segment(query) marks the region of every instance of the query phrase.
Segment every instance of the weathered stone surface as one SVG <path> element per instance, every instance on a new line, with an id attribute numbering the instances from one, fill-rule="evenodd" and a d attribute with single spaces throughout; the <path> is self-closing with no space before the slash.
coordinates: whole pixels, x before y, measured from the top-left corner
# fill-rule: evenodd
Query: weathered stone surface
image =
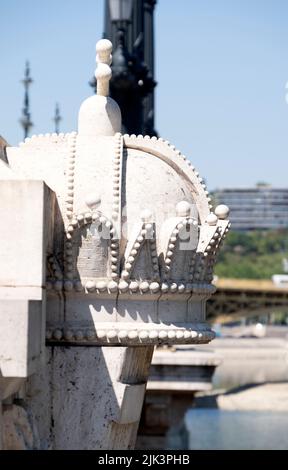
<path id="1" fill-rule="evenodd" d="M 125 449 L 134 445 L 142 406 L 143 396 L 153 349 L 149 348 L 95 348 L 75 347 L 71 348 L 57 347 L 47 349 L 47 364 L 40 374 L 34 375 L 29 381 L 29 394 L 27 398 L 27 404 L 31 410 L 35 421 L 38 425 L 38 429 L 42 448 L 65 449 Z"/>
<path id="2" fill-rule="evenodd" d="M 8 377 L 25 378 L 35 372 L 40 364 L 40 358 L 43 348 L 45 333 L 44 329 L 45 325 L 43 320 L 44 314 L 41 300 L 16 300 L 6 299 L 0 301 L 1 323 L 0 360 L 0 368 L 2 377 Z"/>

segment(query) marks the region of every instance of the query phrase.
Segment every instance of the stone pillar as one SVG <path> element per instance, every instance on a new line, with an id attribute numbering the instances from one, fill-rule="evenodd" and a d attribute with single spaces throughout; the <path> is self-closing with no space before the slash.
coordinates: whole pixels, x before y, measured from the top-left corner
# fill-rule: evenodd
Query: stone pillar
<path id="1" fill-rule="evenodd" d="M 33 414 L 33 420 L 37 422 L 41 449 L 126 449 L 133 448 L 136 438 L 149 369 L 153 351 L 153 347 L 140 347 L 136 348 L 126 347 L 70 347 L 52 346 L 46 348 L 47 364 L 40 374 L 34 375 L 29 382 L 27 404 Z"/>

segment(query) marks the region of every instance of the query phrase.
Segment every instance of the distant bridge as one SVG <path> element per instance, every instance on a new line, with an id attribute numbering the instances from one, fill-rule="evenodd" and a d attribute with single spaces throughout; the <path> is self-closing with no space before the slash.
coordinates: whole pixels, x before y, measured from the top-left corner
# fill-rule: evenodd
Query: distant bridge
<path id="1" fill-rule="evenodd" d="M 282 312 L 288 312 L 288 286 L 282 287 L 275 285 L 272 281 L 266 280 L 228 279 L 220 278 L 215 283 L 217 291 L 208 302 L 207 307 L 208 320 L 218 319 L 216 321 L 222 323 L 239 319 L 240 317 L 255 316 L 267 313 Z"/>

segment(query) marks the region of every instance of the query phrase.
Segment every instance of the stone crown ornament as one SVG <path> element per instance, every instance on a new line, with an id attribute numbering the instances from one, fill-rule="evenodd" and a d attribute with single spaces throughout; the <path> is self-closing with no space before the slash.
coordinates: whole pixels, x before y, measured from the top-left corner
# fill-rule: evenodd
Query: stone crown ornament
<path id="1" fill-rule="evenodd" d="M 213 339 L 214 334 L 205 322 L 205 303 L 213 292 L 213 268 L 219 248 L 229 228 L 228 207 L 220 205 L 213 214 L 208 193 L 202 179 L 186 157 L 167 141 L 161 138 L 121 134 L 121 114 L 118 105 L 108 96 L 112 45 L 107 39 L 97 42 L 97 66 L 95 74 L 97 81 L 97 94 L 84 101 L 80 108 L 78 133 L 37 135 L 27 139 L 18 148 L 8 147 L 7 154 L 11 169 L 27 178 L 44 180 L 56 195 L 48 224 L 51 231 L 51 240 L 47 249 L 47 322 L 46 337 L 48 342 L 109 345 L 138 345 L 168 343 L 205 343 Z"/>

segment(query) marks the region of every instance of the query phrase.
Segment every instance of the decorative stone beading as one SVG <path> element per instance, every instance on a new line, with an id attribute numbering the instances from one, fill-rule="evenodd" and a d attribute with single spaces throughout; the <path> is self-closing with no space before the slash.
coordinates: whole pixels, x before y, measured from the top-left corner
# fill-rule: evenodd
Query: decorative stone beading
<path id="1" fill-rule="evenodd" d="M 121 133 L 116 133 L 114 138 L 115 140 L 115 144 L 113 164 L 113 185 L 112 192 L 113 190 L 112 207 L 112 217 L 115 226 L 117 230 L 118 234 L 121 233 L 121 190 L 122 172 L 123 146 L 123 139 Z"/>
<path id="2" fill-rule="evenodd" d="M 201 223 L 204 223 L 212 208 L 211 201 L 207 188 L 199 174 L 192 165 L 190 161 L 178 150 L 165 139 L 147 136 L 137 136 L 133 134 L 132 135 L 124 134 L 124 145 L 128 148 L 138 149 L 151 154 L 160 159 L 167 162 L 173 167 L 177 168 L 179 174 L 181 174 L 191 187 L 191 189 L 195 196 L 195 202 L 201 209 L 199 213 L 201 219 Z M 203 201 L 207 201 L 204 206 Z"/>
<path id="3" fill-rule="evenodd" d="M 51 290 L 60 291 L 64 289 L 68 291 L 82 292 L 88 294 L 92 293 L 97 295 L 106 294 L 122 294 L 128 292 L 131 294 L 145 295 L 144 294 L 150 295 L 159 292 L 167 294 L 197 294 L 212 295 L 216 290 L 215 286 L 204 282 L 200 283 L 184 282 L 158 282 L 145 280 L 137 281 L 131 281 L 119 280 L 119 282 L 111 280 L 104 281 L 88 280 L 82 283 L 78 278 L 71 281 L 63 280 L 59 281 L 54 279 L 49 278 L 46 282 L 46 289 Z"/>
<path id="4" fill-rule="evenodd" d="M 70 136 L 69 143 L 69 147 L 67 159 L 66 177 L 67 181 L 66 204 L 66 215 L 69 221 L 72 218 L 73 214 L 74 189 L 74 179 L 75 167 L 76 155 L 77 137 L 77 133 L 73 132 Z"/>
<path id="5" fill-rule="evenodd" d="M 168 328 L 164 326 L 158 328 L 150 325 L 141 328 L 128 324 L 122 327 L 116 328 L 100 328 L 94 331 L 90 328 L 57 328 L 53 330 L 48 328 L 46 332 L 46 341 L 48 344 L 59 343 L 69 343 L 109 345 L 119 345 L 127 343 L 131 345 L 143 345 L 180 344 L 191 343 L 191 339 L 196 344 L 206 343 L 210 341 L 215 337 L 215 333 L 205 327 L 197 329 L 189 328 Z"/>
<path id="6" fill-rule="evenodd" d="M 222 228 L 218 227 L 216 231 L 206 249 L 204 255 L 206 259 L 205 264 L 205 268 L 202 273 L 200 280 L 206 282 L 213 282 L 213 271 L 215 263 L 216 263 L 218 254 L 222 244 L 227 235 L 232 224 L 227 222 Z"/>
<path id="7" fill-rule="evenodd" d="M 45 133 L 47 134 L 43 134 L 33 135 L 30 137 L 25 138 L 24 141 L 19 142 L 19 147 L 23 148 L 28 147 L 35 144 L 39 145 L 43 144 L 52 143 L 61 144 L 69 139 L 71 135 L 71 133 L 65 133 L 67 134 L 62 133 L 56 134 L 58 133 Z"/>

